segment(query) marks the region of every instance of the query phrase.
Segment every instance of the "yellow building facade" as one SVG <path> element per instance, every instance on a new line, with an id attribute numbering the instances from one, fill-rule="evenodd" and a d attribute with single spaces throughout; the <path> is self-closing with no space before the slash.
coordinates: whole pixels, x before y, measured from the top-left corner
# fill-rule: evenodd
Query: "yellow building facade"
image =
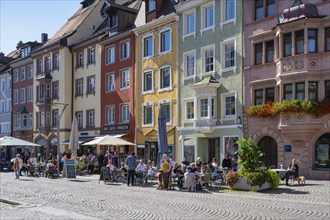
<path id="1" fill-rule="evenodd" d="M 175 152 L 177 148 L 177 112 L 178 108 L 177 79 L 178 81 L 177 68 L 177 16 L 172 13 L 149 22 L 144 25 L 139 27 L 134 30 L 136 37 L 136 75 L 135 79 L 136 91 L 136 127 L 137 131 L 136 134 L 137 154 L 147 160 L 157 160 L 158 146 L 158 109 L 163 106 L 167 120 L 167 130 L 169 150 L 168 155 L 175 160 Z"/>

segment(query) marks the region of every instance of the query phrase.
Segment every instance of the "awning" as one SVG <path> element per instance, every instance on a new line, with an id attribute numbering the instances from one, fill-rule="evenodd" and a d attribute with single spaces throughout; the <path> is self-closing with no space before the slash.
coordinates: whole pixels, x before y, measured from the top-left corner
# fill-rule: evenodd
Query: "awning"
<path id="1" fill-rule="evenodd" d="M 81 144 L 94 139 L 96 137 L 79 137 L 79 144 Z M 65 140 L 65 141 L 60 144 L 62 145 L 69 145 L 70 139 L 69 139 Z"/>
<path id="2" fill-rule="evenodd" d="M 107 135 L 116 137 L 120 137 L 119 138 L 125 135 L 130 134 L 128 133 L 122 133 L 118 134 L 100 134 L 96 137 L 95 138 L 95 139 L 101 137 L 103 137 Z"/>

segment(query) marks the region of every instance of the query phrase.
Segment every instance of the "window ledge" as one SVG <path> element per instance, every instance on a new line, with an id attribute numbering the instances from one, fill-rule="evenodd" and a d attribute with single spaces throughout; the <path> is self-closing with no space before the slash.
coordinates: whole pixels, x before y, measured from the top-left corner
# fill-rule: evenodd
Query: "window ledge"
<path id="1" fill-rule="evenodd" d="M 148 89 L 148 91 L 144 91 L 140 94 L 145 95 L 154 93 L 154 90 L 149 91 Z"/>
<path id="2" fill-rule="evenodd" d="M 215 72 L 216 71 L 210 71 L 212 72 L 208 72 L 202 73 L 202 76 L 214 76 Z"/>
<path id="3" fill-rule="evenodd" d="M 158 56 L 164 55 L 172 53 L 172 49 L 158 53 Z"/>
<path id="4" fill-rule="evenodd" d="M 194 123 L 194 119 L 187 119 L 182 122 L 185 124 L 193 124 Z"/>
<path id="5" fill-rule="evenodd" d="M 195 75 L 191 75 L 193 76 L 184 77 L 184 80 L 190 80 L 195 78 Z"/>
<path id="6" fill-rule="evenodd" d="M 143 124 L 142 126 L 143 128 L 150 127 L 154 127 L 153 124 Z"/>
<path id="7" fill-rule="evenodd" d="M 202 28 L 200 31 L 200 32 L 202 36 L 203 32 L 210 30 L 213 30 L 214 33 L 215 29 L 215 25 L 205 28 Z"/>
<path id="8" fill-rule="evenodd" d="M 142 57 L 142 61 L 149 59 L 151 59 L 155 56 L 153 55 L 149 55 L 151 56 Z"/>
<path id="9" fill-rule="evenodd" d="M 115 61 L 112 62 L 108 63 L 110 62 L 106 62 L 106 65 L 110 65 L 115 63 Z"/>
<path id="10" fill-rule="evenodd" d="M 158 89 L 158 91 L 159 93 L 169 91 L 173 90 L 172 89 L 172 85 L 171 87 L 160 89 Z"/>
<path id="11" fill-rule="evenodd" d="M 221 72 L 225 72 L 234 71 L 236 75 L 236 72 L 237 68 L 235 65 L 234 67 L 230 67 L 222 69 Z"/>
<path id="12" fill-rule="evenodd" d="M 105 93 L 110 93 L 115 92 L 115 89 L 111 90 L 106 90 Z"/>
<path id="13" fill-rule="evenodd" d="M 232 19 L 226 21 L 220 22 L 220 24 L 221 30 L 225 24 L 226 25 L 230 23 L 234 23 L 235 26 L 236 24 L 237 18 L 236 17 Z"/>
<path id="14" fill-rule="evenodd" d="M 128 86 L 120 88 L 120 90 L 126 90 L 130 88 L 130 86 Z"/>
<path id="15" fill-rule="evenodd" d="M 184 42 L 185 38 L 187 38 L 193 36 L 194 36 L 195 39 L 196 35 L 196 32 L 192 32 L 187 34 L 182 35 L 182 39 Z"/>
<path id="16" fill-rule="evenodd" d="M 128 60 L 130 57 L 129 55 L 128 57 L 122 58 L 120 58 L 120 61 Z"/>

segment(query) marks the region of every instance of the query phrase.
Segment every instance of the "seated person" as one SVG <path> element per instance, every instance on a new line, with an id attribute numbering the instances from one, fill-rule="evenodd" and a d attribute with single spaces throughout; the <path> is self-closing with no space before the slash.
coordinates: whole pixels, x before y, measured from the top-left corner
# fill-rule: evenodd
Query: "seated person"
<path id="1" fill-rule="evenodd" d="M 145 177 L 145 183 L 147 183 L 148 178 L 151 177 L 155 176 L 158 170 L 157 166 L 156 166 L 154 161 L 151 162 L 151 167 L 148 169 L 147 174 Z"/>
<path id="2" fill-rule="evenodd" d="M 192 171 L 192 168 L 190 167 L 188 167 L 186 172 L 184 173 L 185 187 L 187 187 L 189 190 L 190 192 L 193 187 L 194 189 L 196 184 L 195 179 L 195 175 Z"/>
<path id="3" fill-rule="evenodd" d="M 178 182 L 177 182 L 179 189 L 182 189 L 183 187 L 183 183 L 184 173 L 182 169 L 182 165 L 178 164 L 180 165 L 177 165 L 177 167 L 173 169 L 173 173 L 175 173 L 178 178 Z"/>
<path id="4" fill-rule="evenodd" d="M 142 159 L 140 159 L 139 163 L 136 168 L 136 176 L 139 180 L 141 184 L 144 184 L 144 180 L 143 176 L 147 169 L 147 166 L 144 164 Z"/>
<path id="5" fill-rule="evenodd" d="M 281 179 L 283 182 L 284 178 L 286 181 L 286 185 L 288 185 L 288 182 L 290 175 L 293 175 L 295 179 L 296 178 L 299 177 L 299 167 L 296 163 L 296 159 L 292 159 L 292 163 L 291 164 L 288 168 L 288 170 L 285 174 L 285 176 Z"/>
<path id="6" fill-rule="evenodd" d="M 216 158 L 213 158 L 212 161 L 212 165 L 215 169 L 218 168 L 218 164 Z"/>
<path id="7" fill-rule="evenodd" d="M 127 168 L 125 167 L 125 163 L 123 162 L 121 162 L 121 167 L 117 169 L 117 173 L 121 173 L 122 176 L 127 176 Z"/>
<path id="8" fill-rule="evenodd" d="M 202 164 L 203 164 L 200 157 L 198 157 L 195 163 L 197 170 L 200 171 L 201 169 Z"/>
<path id="9" fill-rule="evenodd" d="M 116 181 L 117 173 L 117 169 L 115 165 L 113 165 L 111 160 L 109 160 L 108 165 L 106 167 L 110 170 L 110 174 L 113 181 Z"/>
<path id="10" fill-rule="evenodd" d="M 190 162 L 189 164 L 189 160 L 188 162 L 185 156 L 184 159 L 182 162 L 183 165 L 188 166 L 189 166 Z"/>
<path id="11" fill-rule="evenodd" d="M 192 171 L 192 173 L 196 173 L 197 172 L 197 168 L 195 163 L 191 163 L 190 166 L 192 167 L 190 167 Z"/>
<path id="12" fill-rule="evenodd" d="M 51 177 L 53 177 L 54 173 L 54 165 L 52 161 L 50 160 L 49 160 L 46 166 L 46 178 Z"/>

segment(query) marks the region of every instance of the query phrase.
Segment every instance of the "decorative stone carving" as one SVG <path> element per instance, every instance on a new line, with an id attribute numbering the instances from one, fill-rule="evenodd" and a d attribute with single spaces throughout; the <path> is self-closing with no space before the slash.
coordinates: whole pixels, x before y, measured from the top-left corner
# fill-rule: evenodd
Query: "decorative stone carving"
<path id="1" fill-rule="evenodd" d="M 283 66 L 283 71 L 288 71 L 292 70 L 292 67 L 290 62 L 286 63 L 284 63 Z"/>
<path id="2" fill-rule="evenodd" d="M 310 60 L 309 64 L 309 68 L 312 69 L 317 69 L 318 67 L 318 60 L 317 59 L 313 59 L 311 60 Z"/>
<path id="3" fill-rule="evenodd" d="M 294 61 L 295 63 L 295 69 L 300 69 L 304 68 L 304 64 L 303 60 L 296 60 Z"/>

